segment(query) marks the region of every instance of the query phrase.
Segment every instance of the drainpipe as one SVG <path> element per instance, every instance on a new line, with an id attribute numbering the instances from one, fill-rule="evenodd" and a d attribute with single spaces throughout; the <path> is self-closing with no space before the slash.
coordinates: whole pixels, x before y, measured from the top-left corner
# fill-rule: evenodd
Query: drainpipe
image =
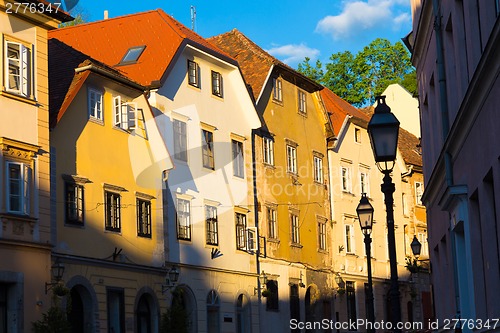
<path id="1" fill-rule="evenodd" d="M 251 139 L 252 155 L 252 174 L 253 178 L 252 182 L 253 186 L 253 198 L 255 226 L 257 227 L 257 250 L 255 254 L 256 258 L 256 269 L 258 277 L 257 278 L 258 305 L 259 325 L 259 329 L 261 326 L 261 319 L 262 321 L 261 310 L 262 306 L 261 283 L 259 278 L 261 273 L 260 264 L 260 236 L 259 219 L 258 208 L 257 185 L 256 158 L 255 138 L 257 134 L 256 129 L 252 129 Z"/>

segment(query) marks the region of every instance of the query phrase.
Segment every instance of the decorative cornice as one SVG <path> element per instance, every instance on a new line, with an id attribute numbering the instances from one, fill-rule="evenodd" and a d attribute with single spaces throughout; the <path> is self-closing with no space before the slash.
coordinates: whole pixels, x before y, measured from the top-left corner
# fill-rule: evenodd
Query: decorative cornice
<path id="1" fill-rule="evenodd" d="M 31 144 L 15 140 L 3 137 L 0 137 L 0 149 L 2 150 L 3 154 L 11 157 L 18 158 L 26 160 L 30 160 L 34 158 L 39 151 L 41 147 L 36 145 Z"/>

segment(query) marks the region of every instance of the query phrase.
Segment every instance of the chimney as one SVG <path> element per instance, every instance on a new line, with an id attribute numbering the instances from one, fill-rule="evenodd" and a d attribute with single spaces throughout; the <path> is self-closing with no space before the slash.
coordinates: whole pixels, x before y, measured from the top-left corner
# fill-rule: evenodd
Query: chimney
<path id="1" fill-rule="evenodd" d="M 104 10 L 104 18 L 105 20 L 108 19 L 108 10 Z"/>

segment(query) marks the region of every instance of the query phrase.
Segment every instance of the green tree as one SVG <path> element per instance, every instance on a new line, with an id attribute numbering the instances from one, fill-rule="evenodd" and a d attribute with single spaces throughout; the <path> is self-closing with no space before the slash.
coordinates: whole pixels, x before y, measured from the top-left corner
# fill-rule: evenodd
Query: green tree
<path id="1" fill-rule="evenodd" d="M 377 38 L 355 55 L 348 51 L 332 54 L 325 66 L 326 70 L 321 78 L 319 74 L 323 72 L 321 68 L 311 68 L 308 57 L 298 65 L 298 71 L 325 86 L 350 103 L 356 106 L 364 106 L 374 103 L 375 96 L 380 95 L 389 84 L 399 83 L 414 95 L 417 91 L 415 71 L 412 66 L 409 53 L 400 41 L 392 45 L 387 39 Z"/>
<path id="2" fill-rule="evenodd" d="M 324 75 L 323 67 L 321 61 L 317 60 L 314 68 L 310 63 L 310 59 L 309 57 L 305 57 L 305 59 L 303 63 L 299 63 L 298 66 L 298 71 L 308 77 L 320 83 Z"/>
<path id="3" fill-rule="evenodd" d="M 64 27 L 73 26 L 89 22 L 89 20 L 90 16 L 87 10 L 77 5 L 77 6 L 70 10 L 69 14 L 75 19 L 69 22 L 62 23 L 58 26 L 61 28 Z"/>

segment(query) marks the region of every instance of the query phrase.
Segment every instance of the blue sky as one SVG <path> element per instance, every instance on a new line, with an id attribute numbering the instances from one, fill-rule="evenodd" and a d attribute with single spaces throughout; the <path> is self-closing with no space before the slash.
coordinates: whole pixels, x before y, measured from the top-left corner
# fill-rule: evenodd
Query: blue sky
<path id="1" fill-rule="evenodd" d="M 384 38 L 394 43 L 411 31 L 411 19 L 410 0 L 283 0 L 279 1 L 259 0 L 246 1 L 230 0 L 215 1 L 199 0 L 142 0 L 138 1 L 120 0 L 78 0 L 78 7 L 86 12 L 90 21 L 103 19 L 104 10 L 108 10 L 110 18 L 123 15 L 160 8 L 188 27 L 191 27 L 191 6 L 195 6 L 196 12 L 195 31 L 203 37 L 209 37 L 229 31 L 235 28 L 239 30 L 261 47 L 277 58 L 294 67 L 307 56 L 314 61 L 318 59 L 325 63 L 332 53 L 347 51 L 356 53 L 376 38 Z"/>

